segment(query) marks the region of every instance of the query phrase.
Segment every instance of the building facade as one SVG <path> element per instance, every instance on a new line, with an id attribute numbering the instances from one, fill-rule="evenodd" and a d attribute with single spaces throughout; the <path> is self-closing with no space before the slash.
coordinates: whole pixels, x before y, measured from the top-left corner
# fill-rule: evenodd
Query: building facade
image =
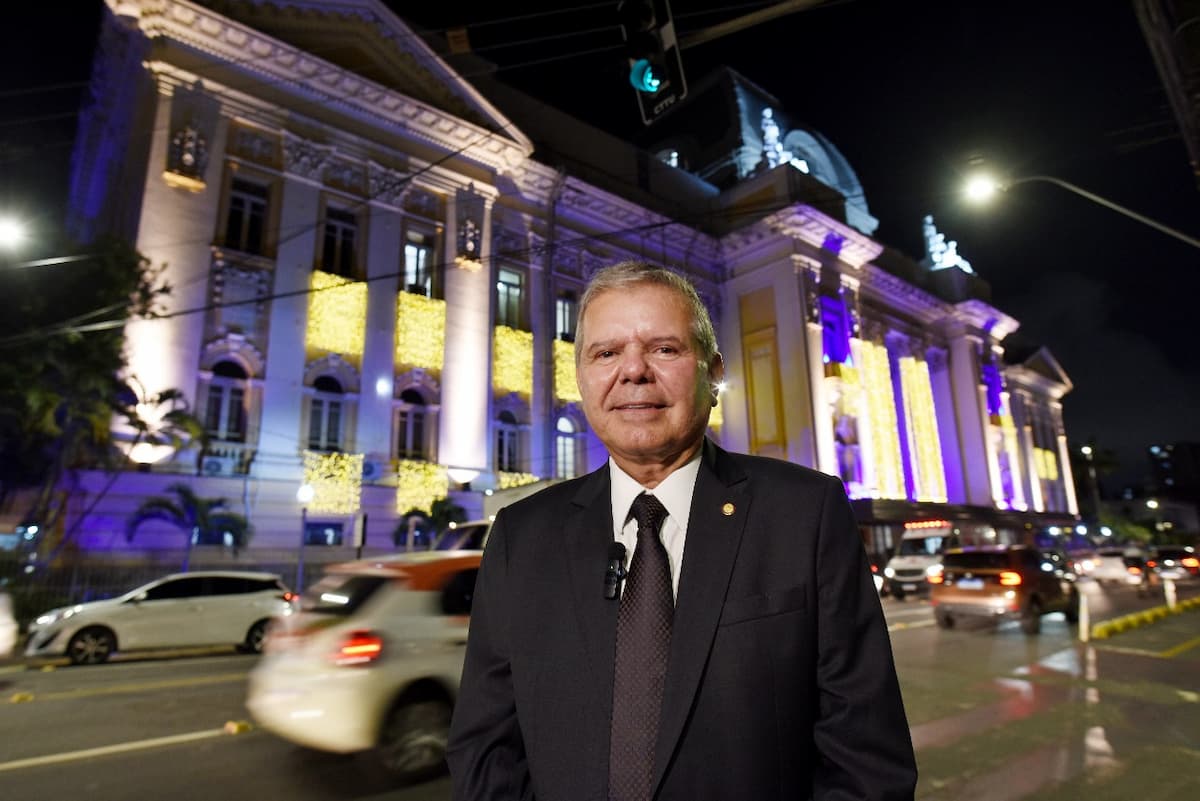
<path id="1" fill-rule="evenodd" d="M 71 223 L 79 237 L 123 233 L 165 273 L 173 289 L 165 315 L 127 326 L 130 382 L 148 397 L 174 387 L 204 425 L 207 441 L 179 454 L 127 439 L 131 468 L 120 476 L 85 475 L 67 521 L 87 551 L 178 545 L 178 534 L 148 527 L 132 545 L 115 536 L 139 501 L 185 476 L 203 497 L 225 497 L 256 526 L 250 550 L 290 547 L 301 530 L 309 544 L 346 548 L 368 530 L 368 545 L 391 545 L 391 531 L 405 513 L 447 496 L 479 516 L 510 488 L 577 476 L 603 465 L 607 455 L 581 415 L 572 354 L 578 299 L 592 272 L 619 259 L 644 258 L 683 272 L 694 282 L 713 315 L 729 378 L 709 433 L 725 447 L 805 464 L 842 478 L 855 503 L 869 549 L 887 551 L 907 523 L 940 521 L 979 541 L 1014 539 L 1077 515 L 1060 406 L 1071 382 L 1047 351 L 1010 365 L 1002 342 L 1019 324 L 989 303 L 985 284 L 927 218 L 927 257 L 915 262 L 871 238 L 876 227 L 852 167 L 816 132 L 789 127 L 777 100 L 730 70 L 700 84 L 651 151 L 635 149 L 482 76 L 471 80 L 377 0 L 212 1 L 110 0 L 74 158 Z M 697 127 L 689 114 L 725 122 Z"/>

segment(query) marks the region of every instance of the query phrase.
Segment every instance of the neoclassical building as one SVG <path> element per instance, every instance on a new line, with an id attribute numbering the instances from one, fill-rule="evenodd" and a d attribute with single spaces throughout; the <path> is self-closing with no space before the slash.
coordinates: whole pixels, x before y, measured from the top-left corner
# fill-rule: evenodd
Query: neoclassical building
<path id="1" fill-rule="evenodd" d="M 979 540 L 1012 539 L 1075 519 L 1061 402 L 1071 382 L 1045 349 L 1012 360 L 1003 344 L 1019 323 L 990 304 L 988 286 L 927 217 L 925 258 L 916 261 L 872 238 L 876 226 L 855 173 L 833 144 L 814 131 L 792 125 L 771 94 L 729 69 L 695 83 L 690 101 L 655 127 L 662 140 L 649 151 L 612 138 L 507 87 L 437 49 L 377 0 L 108 0 L 87 108 L 74 156 L 70 225 L 84 239 L 107 231 L 125 235 L 165 273 L 173 289 L 165 315 L 127 326 L 130 379 L 146 395 L 180 389 L 208 434 L 204 445 L 175 455 L 132 441 L 128 473 L 85 476 L 67 521 L 88 549 L 176 547 L 179 534 L 148 528 L 131 547 L 118 535 L 135 504 L 183 478 L 205 497 L 225 497 L 256 524 L 250 551 L 294 547 L 300 530 L 309 544 L 345 549 L 366 529 L 369 546 L 391 546 L 391 532 L 402 514 L 448 495 L 478 516 L 487 513 L 514 487 L 574 477 L 602 465 L 607 456 L 582 416 L 574 376 L 573 344 L 578 297 L 592 271 L 615 260 L 641 257 L 690 276 L 713 314 L 729 377 L 710 434 L 727 448 L 791 460 L 841 477 L 854 500 L 869 549 L 888 550 L 906 525 L 943 523 Z"/>

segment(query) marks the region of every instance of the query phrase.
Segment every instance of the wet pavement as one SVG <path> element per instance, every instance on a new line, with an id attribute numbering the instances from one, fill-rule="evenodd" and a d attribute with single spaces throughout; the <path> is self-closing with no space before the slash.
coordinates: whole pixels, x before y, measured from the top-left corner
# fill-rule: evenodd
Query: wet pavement
<path id="1" fill-rule="evenodd" d="M 981 680 L 978 670 L 963 670 L 960 686 L 954 686 L 954 672 L 940 695 L 921 686 L 921 674 L 900 668 L 920 771 L 917 799 L 988 801 L 1197 801 L 1200 797 L 1200 611 L 1190 611 L 1102 640 L 1084 644 L 1052 636 L 1025 643 L 1004 640 L 1005 635 L 939 641 L 931 659 L 943 660 L 955 652 L 969 665 L 1000 659 L 990 651 L 1027 648 L 1029 662 L 997 671 L 991 680 Z"/>

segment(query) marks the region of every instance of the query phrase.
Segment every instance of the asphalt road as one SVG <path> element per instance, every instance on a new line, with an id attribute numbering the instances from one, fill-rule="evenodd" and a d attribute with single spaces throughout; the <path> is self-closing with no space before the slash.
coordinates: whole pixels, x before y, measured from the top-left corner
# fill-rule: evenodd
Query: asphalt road
<path id="1" fill-rule="evenodd" d="M 1172 791 L 1171 782 L 1133 785 L 1144 769 L 1169 770 L 1189 778 L 1200 775 L 1200 613 L 1192 612 L 1085 647 L 1059 614 L 1046 617 L 1041 635 L 1028 638 L 1014 625 L 938 629 L 925 601 L 884 602 L 922 774 L 919 799 L 971 798 L 975 801 L 1050 801 L 1096 795 L 1097 787 L 1131 785 L 1127 798 L 1195 799 L 1196 784 Z M 450 796 L 447 780 L 396 789 L 366 757 L 336 757 L 303 750 L 249 726 L 244 706 L 245 678 L 254 657 L 208 653 L 186 657 L 127 659 L 108 665 L 84 668 L 13 664 L 0 668 L 0 797 L 7 801 L 43 801 L 81 796 L 98 801 L 144 799 L 251 801 L 336 799 L 340 801 L 443 801 Z M 1154 605 L 1128 591 L 1085 586 L 1094 621 Z M 1197 594 L 1199 586 L 1186 588 L 1181 597 Z"/>

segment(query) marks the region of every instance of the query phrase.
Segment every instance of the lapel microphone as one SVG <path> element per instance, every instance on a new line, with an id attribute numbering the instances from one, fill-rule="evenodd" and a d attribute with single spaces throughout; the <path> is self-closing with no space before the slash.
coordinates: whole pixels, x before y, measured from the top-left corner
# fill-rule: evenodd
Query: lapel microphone
<path id="1" fill-rule="evenodd" d="M 614 541 L 610 546 L 608 552 L 608 561 L 605 576 L 605 599 L 614 600 L 618 598 L 621 584 L 628 572 L 625 567 L 626 548 L 622 543 Z"/>

